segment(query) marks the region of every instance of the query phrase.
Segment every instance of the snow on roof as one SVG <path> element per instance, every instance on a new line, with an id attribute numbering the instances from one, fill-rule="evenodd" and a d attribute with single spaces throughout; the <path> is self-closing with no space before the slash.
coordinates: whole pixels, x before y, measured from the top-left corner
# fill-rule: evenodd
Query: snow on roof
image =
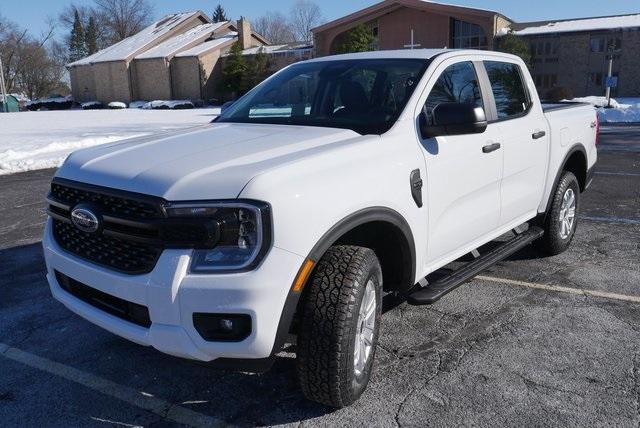
<path id="1" fill-rule="evenodd" d="M 515 31 L 515 34 L 523 36 L 528 35 L 533 35 L 554 33 L 573 32 L 603 30 L 608 30 L 620 28 L 625 28 L 640 27 L 640 14 L 616 16 L 594 18 L 590 18 L 543 23 L 542 25 L 536 25 L 532 22 L 532 26 L 527 26 L 519 30 Z"/>
<path id="2" fill-rule="evenodd" d="M 138 33 L 123 40 L 92 55 L 66 65 L 68 66 L 86 65 L 94 63 L 125 60 L 148 47 L 153 41 L 169 32 L 174 28 L 191 18 L 202 13 L 200 12 L 190 12 L 168 15 L 159 21 L 147 27 Z"/>
<path id="3" fill-rule="evenodd" d="M 228 23 L 226 22 L 221 22 L 217 23 L 209 23 L 197 26 L 186 32 L 173 37 L 153 48 L 137 56 L 136 59 L 164 58 L 173 56 L 177 53 L 202 39 L 208 38 L 214 31 Z"/>
<path id="4" fill-rule="evenodd" d="M 198 56 L 208 51 L 216 48 L 221 46 L 226 43 L 233 41 L 237 39 L 237 32 L 230 32 L 221 37 L 211 40 L 205 42 L 185 51 L 178 53 L 175 57 L 185 57 Z"/>
<path id="5" fill-rule="evenodd" d="M 242 55 L 254 55 L 258 53 L 272 54 L 281 52 L 285 52 L 301 50 L 308 50 L 313 49 L 311 45 L 304 43 L 300 43 L 296 44 L 288 44 L 272 45 L 258 46 L 250 48 L 243 50 Z"/>

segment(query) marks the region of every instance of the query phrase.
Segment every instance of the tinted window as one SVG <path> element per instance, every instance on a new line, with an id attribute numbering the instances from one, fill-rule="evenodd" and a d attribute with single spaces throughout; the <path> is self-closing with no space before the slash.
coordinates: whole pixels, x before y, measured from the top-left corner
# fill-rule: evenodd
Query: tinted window
<path id="1" fill-rule="evenodd" d="M 362 134 L 381 134 L 387 131 L 395 122 L 406 105 L 429 62 L 421 59 L 363 59 L 359 60 L 337 60 L 309 62 L 296 64 L 279 72 L 263 84 L 252 90 L 226 110 L 216 121 L 222 122 L 287 124 L 351 129 Z"/>
<path id="2" fill-rule="evenodd" d="M 498 119 L 504 119 L 521 114 L 528 110 L 530 103 L 528 93 L 525 88 L 519 66 L 515 64 L 489 61 L 485 61 L 484 63 L 491 85 L 496 104 Z M 545 76 L 544 84 L 548 86 L 548 76 Z"/>
<path id="3" fill-rule="evenodd" d="M 448 67 L 440 76 L 430 93 L 425 104 L 425 111 L 431 124 L 433 110 L 438 104 L 443 103 L 454 102 L 470 104 L 476 107 L 483 107 L 482 97 L 474 65 L 470 62 L 462 62 Z"/>

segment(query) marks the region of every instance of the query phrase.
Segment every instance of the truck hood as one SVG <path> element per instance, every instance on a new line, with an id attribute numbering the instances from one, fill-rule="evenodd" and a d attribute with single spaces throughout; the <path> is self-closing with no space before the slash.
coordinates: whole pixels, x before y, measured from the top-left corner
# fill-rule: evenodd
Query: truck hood
<path id="1" fill-rule="evenodd" d="M 132 139 L 81 150 L 73 152 L 57 172 L 56 176 L 80 182 L 163 197 L 168 200 L 228 199 L 237 197 L 247 183 L 255 176 L 267 170 L 309 155 L 332 145 L 348 143 L 349 140 L 360 139 L 360 135 L 350 130 L 314 127 L 250 124 L 214 123 L 191 129 Z"/>

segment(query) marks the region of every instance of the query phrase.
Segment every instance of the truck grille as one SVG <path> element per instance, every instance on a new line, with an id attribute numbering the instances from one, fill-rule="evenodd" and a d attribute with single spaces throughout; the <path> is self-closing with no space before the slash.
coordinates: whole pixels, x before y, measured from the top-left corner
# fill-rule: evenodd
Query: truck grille
<path id="1" fill-rule="evenodd" d="M 93 234 L 80 231 L 73 225 L 59 220 L 53 219 L 53 234 L 56 241 L 63 249 L 86 260 L 129 274 L 142 274 L 152 271 L 163 249 L 150 245 L 139 244 L 116 238 L 106 236 L 102 234 Z"/>
<path id="2" fill-rule="evenodd" d="M 51 186 L 48 213 L 53 219 L 53 236 L 58 245 L 68 252 L 94 263 L 128 274 L 144 274 L 152 271 L 165 246 L 160 237 L 160 229 L 159 225 L 163 218 L 162 199 L 56 179 Z M 88 233 L 80 230 L 71 223 L 71 211 L 79 204 L 88 204 L 103 217 L 103 229 L 94 233 Z"/>

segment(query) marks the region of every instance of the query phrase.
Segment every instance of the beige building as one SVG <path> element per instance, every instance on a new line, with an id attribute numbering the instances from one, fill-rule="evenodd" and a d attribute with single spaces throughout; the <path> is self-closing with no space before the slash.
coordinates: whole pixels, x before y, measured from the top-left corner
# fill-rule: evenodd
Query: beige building
<path id="1" fill-rule="evenodd" d="M 511 20 L 495 11 L 450 5 L 421 0 L 386 0 L 372 6 L 325 24 L 313 29 L 316 56 L 329 55 L 336 52 L 350 30 L 363 23 L 371 28 L 375 39 L 372 49 L 435 48 L 449 47 L 454 48 L 493 49 L 494 45 L 494 37 L 511 24 Z"/>
<path id="2" fill-rule="evenodd" d="M 512 24 L 514 32 L 529 44 L 532 55 L 531 67 L 533 76 L 540 93 L 544 98 L 554 87 L 566 88 L 573 96 L 604 95 L 606 90 L 606 80 L 608 73 L 609 59 L 613 58 L 612 75 L 618 79 L 618 86 L 611 91 L 614 96 L 640 96 L 640 14 L 626 15 L 590 18 L 570 20 L 548 21 Z"/>
<path id="3" fill-rule="evenodd" d="M 226 53 L 234 42 L 239 41 L 246 51 L 269 43 L 266 39 L 252 31 L 249 22 L 242 17 L 237 23 L 230 22 L 212 23 L 202 11 L 168 16 L 146 28 L 139 33 L 86 58 L 67 65 L 70 75 L 73 97 L 76 102 L 97 101 L 104 103 L 115 101 L 121 102 L 183 99 L 197 101 L 215 99 L 215 80 L 221 72 L 221 56 Z"/>
<path id="4" fill-rule="evenodd" d="M 146 28 L 139 33 L 83 59 L 66 65 L 69 71 L 73 98 L 78 102 L 98 100 L 102 102 L 120 101 L 127 102 L 134 100 L 138 89 L 135 79 L 132 79 L 131 64 L 135 57 L 173 37 L 200 25 L 211 22 L 203 12 L 193 12 L 170 15 Z"/>

